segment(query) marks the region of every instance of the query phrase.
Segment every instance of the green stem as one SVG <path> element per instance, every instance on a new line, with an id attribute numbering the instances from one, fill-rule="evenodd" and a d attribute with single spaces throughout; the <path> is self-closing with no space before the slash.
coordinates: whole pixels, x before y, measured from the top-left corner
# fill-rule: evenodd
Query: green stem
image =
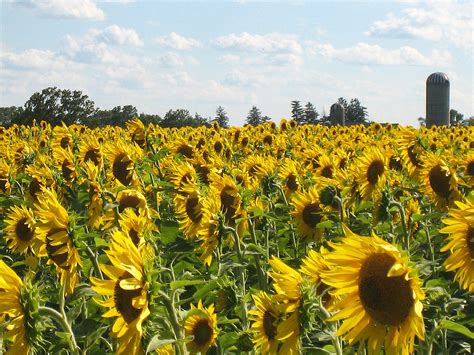
<path id="1" fill-rule="evenodd" d="M 258 280 L 260 289 L 263 290 L 267 290 L 267 287 L 265 278 L 264 273 L 260 264 L 260 259 L 258 255 L 254 254 L 254 258 L 255 264 L 257 271 Z M 252 220 L 249 220 L 251 236 L 254 244 L 257 245 L 257 240 L 255 232 L 254 224 L 253 224 Z"/>
<path id="2" fill-rule="evenodd" d="M 390 205 L 395 207 L 399 210 L 402 226 L 404 237 L 404 245 L 405 249 L 409 252 L 410 245 L 409 234 L 407 229 L 405 212 L 403 207 L 401 203 L 397 201 L 392 201 L 391 200 Z"/>
<path id="3" fill-rule="evenodd" d="M 46 306 L 39 306 L 38 309 L 39 313 L 50 318 L 54 320 L 61 326 L 64 331 L 70 335 L 68 341 L 72 354 L 79 354 L 79 349 L 76 342 L 75 337 L 71 328 L 64 314 L 62 314 L 54 309 Z"/>
<path id="4" fill-rule="evenodd" d="M 100 268 L 96 255 L 86 243 L 84 243 L 85 247 L 86 254 L 87 254 L 92 262 L 94 269 L 97 275 L 102 279 L 103 279 L 103 275 Z"/>
<path id="5" fill-rule="evenodd" d="M 179 322 L 174 305 L 171 299 L 167 294 L 162 291 L 159 291 L 159 294 L 164 305 L 168 313 L 170 322 L 177 341 L 176 343 L 177 349 L 178 354 L 186 354 L 186 350 L 184 345 L 182 341 L 183 337 L 182 329 Z"/>

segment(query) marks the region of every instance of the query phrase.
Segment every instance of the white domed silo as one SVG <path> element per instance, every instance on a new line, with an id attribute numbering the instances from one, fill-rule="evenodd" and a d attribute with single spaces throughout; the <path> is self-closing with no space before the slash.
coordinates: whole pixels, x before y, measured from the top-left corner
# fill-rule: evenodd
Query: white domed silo
<path id="1" fill-rule="evenodd" d="M 449 126 L 450 96 L 450 82 L 448 77 L 445 73 L 437 72 L 429 76 L 426 81 L 426 125 L 428 128 L 435 125 L 442 125 Z"/>

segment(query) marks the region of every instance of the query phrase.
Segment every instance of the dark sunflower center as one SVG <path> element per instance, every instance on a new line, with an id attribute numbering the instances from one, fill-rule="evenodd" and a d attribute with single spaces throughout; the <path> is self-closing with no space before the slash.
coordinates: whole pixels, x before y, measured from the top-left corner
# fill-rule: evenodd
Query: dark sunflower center
<path id="1" fill-rule="evenodd" d="M 367 170 L 367 180 L 371 185 L 375 185 L 378 181 L 379 177 L 384 173 L 385 168 L 383 162 L 379 160 L 374 160 L 369 166 Z"/>
<path id="2" fill-rule="evenodd" d="M 140 238 L 138 233 L 135 229 L 131 228 L 128 232 L 130 238 L 136 247 L 137 245 L 138 247 L 140 240 Z"/>
<path id="3" fill-rule="evenodd" d="M 209 179 L 210 169 L 205 165 L 198 165 L 194 167 L 201 180 L 205 185 L 209 185 Z"/>
<path id="4" fill-rule="evenodd" d="M 131 184 L 132 180 L 132 176 L 130 173 L 129 168 L 132 163 L 129 157 L 124 153 L 117 156 L 114 160 L 112 169 L 114 177 L 118 180 L 124 185 L 127 186 Z"/>
<path id="5" fill-rule="evenodd" d="M 213 333 L 213 330 L 209 323 L 207 319 L 200 319 L 195 325 L 192 333 L 194 336 L 194 342 L 199 346 L 203 346 L 207 343 L 211 341 Z"/>
<path id="6" fill-rule="evenodd" d="M 197 223 L 201 220 L 202 216 L 202 213 L 200 204 L 199 197 L 195 196 L 193 197 L 188 197 L 186 201 L 186 212 L 188 216 L 191 220 L 192 222 Z"/>
<path id="7" fill-rule="evenodd" d="M 7 178 L 2 178 L 4 177 L 0 178 L 0 191 L 5 192 L 6 192 L 6 188 L 8 180 Z"/>
<path id="8" fill-rule="evenodd" d="M 347 163 L 347 159 L 346 158 L 342 158 L 339 163 L 339 168 L 341 169 L 345 169 Z"/>
<path id="9" fill-rule="evenodd" d="M 116 308 L 121 315 L 128 324 L 132 322 L 141 315 L 141 310 L 133 307 L 132 302 L 135 297 L 139 296 L 142 292 L 142 288 L 134 290 L 125 290 L 120 287 L 120 279 L 115 283 L 114 295 L 114 299 Z"/>
<path id="10" fill-rule="evenodd" d="M 393 156 L 390 158 L 389 167 L 391 170 L 401 171 L 403 167 L 401 162 L 399 158 L 395 156 Z"/>
<path id="11" fill-rule="evenodd" d="M 264 137 L 263 142 L 264 144 L 271 145 L 273 141 L 273 139 L 271 135 L 268 135 Z"/>
<path id="12" fill-rule="evenodd" d="M 223 148 L 223 144 L 219 141 L 217 141 L 214 145 L 214 149 L 216 153 L 220 153 L 221 152 Z"/>
<path id="13" fill-rule="evenodd" d="M 33 178 L 29 185 L 29 191 L 34 200 L 36 201 L 37 199 L 36 195 L 41 191 L 42 184 L 41 183 L 37 178 Z"/>
<path id="14" fill-rule="evenodd" d="M 100 150 L 97 148 L 92 148 L 87 151 L 84 157 L 84 161 L 87 162 L 87 161 L 91 161 L 96 165 L 98 165 L 100 162 Z"/>
<path id="15" fill-rule="evenodd" d="M 415 146 L 411 145 L 407 150 L 407 153 L 409 158 L 411 162 L 415 167 L 419 167 L 421 166 L 421 162 L 418 158 L 418 156 L 416 152 L 415 151 Z"/>
<path id="16" fill-rule="evenodd" d="M 186 157 L 187 158 L 192 158 L 193 156 L 193 151 L 192 147 L 191 147 L 187 145 L 180 145 L 182 146 L 178 147 L 177 152 L 178 153 Z"/>
<path id="17" fill-rule="evenodd" d="M 467 165 L 467 169 L 466 170 L 468 175 L 473 176 L 474 176 L 474 161 L 470 161 Z"/>
<path id="18" fill-rule="evenodd" d="M 46 250 L 49 258 L 59 267 L 65 270 L 69 269 L 68 259 L 68 255 L 67 251 L 62 253 L 56 254 L 58 250 L 62 248 L 68 246 L 64 243 L 57 245 L 52 245 L 54 238 L 57 233 L 68 232 L 62 229 L 53 229 L 48 232 L 46 239 Z"/>
<path id="19" fill-rule="evenodd" d="M 291 174 L 287 177 L 286 186 L 290 191 L 297 191 L 298 187 L 297 177 L 293 174 Z"/>
<path id="20" fill-rule="evenodd" d="M 63 137 L 60 141 L 60 146 L 64 149 L 66 149 L 70 144 L 70 138 L 67 136 Z"/>
<path id="21" fill-rule="evenodd" d="M 361 268 L 359 276 L 359 294 L 362 304 L 369 315 L 378 322 L 384 325 L 398 326 L 402 324 L 408 316 L 412 307 L 414 302 L 409 281 L 405 280 L 405 275 L 392 277 L 388 277 L 387 273 L 396 261 L 394 257 L 388 254 L 382 253 L 378 253 L 370 256 L 366 259 Z"/>
<path id="22" fill-rule="evenodd" d="M 226 214 L 226 218 L 227 220 L 231 220 L 234 216 L 236 212 L 236 208 L 233 206 L 236 204 L 236 200 L 235 196 L 234 196 L 236 192 L 234 188 L 230 186 L 225 186 L 222 191 L 221 190 L 220 196 L 222 207 Z"/>
<path id="23" fill-rule="evenodd" d="M 328 178 L 332 178 L 333 176 L 333 170 L 332 166 L 327 166 L 322 169 L 321 174 L 322 176 Z"/>
<path id="24" fill-rule="evenodd" d="M 320 212 L 320 209 L 317 203 L 313 202 L 304 207 L 302 214 L 302 218 L 305 224 L 312 228 L 315 228 L 317 224 L 321 221 L 322 217 L 319 212 Z"/>
<path id="25" fill-rule="evenodd" d="M 120 213 L 124 211 L 127 208 L 131 208 L 136 212 L 138 211 L 140 204 L 142 201 L 139 197 L 132 195 L 125 195 L 120 199 L 118 209 Z"/>
<path id="26" fill-rule="evenodd" d="M 269 340 L 275 340 L 275 337 L 277 333 L 276 325 L 275 327 L 274 323 L 276 319 L 268 310 L 264 313 L 262 322 L 265 333 L 265 334 Z"/>
<path id="27" fill-rule="evenodd" d="M 252 165 L 248 170 L 249 175 L 251 176 L 255 176 L 258 171 L 262 168 L 260 164 L 254 164 L 256 165 Z"/>
<path id="28" fill-rule="evenodd" d="M 64 160 L 61 167 L 62 173 L 63 178 L 68 181 L 70 181 L 74 179 L 74 174 L 75 172 L 73 166 L 71 162 L 67 160 Z"/>
<path id="29" fill-rule="evenodd" d="M 34 234 L 34 230 L 29 226 L 27 222 L 28 220 L 27 218 L 23 218 L 17 222 L 15 229 L 15 232 L 17 236 L 21 241 L 28 242 L 33 238 Z"/>
<path id="30" fill-rule="evenodd" d="M 470 226 L 469 226 L 466 233 L 466 240 L 468 248 L 469 251 L 472 259 L 474 260 L 474 227 Z"/>
<path id="31" fill-rule="evenodd" d="M 431 187 L 436 194 L 444 198 L 448 198 L 450 194 L 450 174 L 443 170 L 440 165 L 437 165 L 431 169 L 429 173 L 429 182 Z"/>

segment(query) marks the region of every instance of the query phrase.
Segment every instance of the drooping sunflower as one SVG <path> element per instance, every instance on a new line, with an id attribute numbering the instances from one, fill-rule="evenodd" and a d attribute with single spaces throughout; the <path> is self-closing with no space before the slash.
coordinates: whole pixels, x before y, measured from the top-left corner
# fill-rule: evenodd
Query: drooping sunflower
<path id="1" fill-rule="evenodd" d="M 320 239 L 323 233 L 324 229 L 316 227 L 318 224 L 326 219 L 323 213 L 324 212 L 320 204 L 319 195 L 316 187 L 313 186 L 304 192 L 295 192 L 292 197 L 291 203 L 294 207 L 294 211 L 291 212 L 293 219 L 297 226 L 298 232 L 303 239 L 311 239 L 316 240 Z"/>
<path id="2" fill-rule="evenodd" d="M 100 264 L 101 269 L 110 280 L 102 280 L 91 276 L 92 289 L 100 295 L 109 297 L 105 300 L 95 299 L 98 304 L 104 307 L 111 308 L 102 316 L 106 318 L 117 317 L 112 327 L 112 335 L 118 339 L 118 354 L 135 354 L 143 352 L 141 342 L 143 331 L 142 327 L 143 321 L 151 314 L 148 305 L 148 292 L 149 286 L 146 279 L 144 261 L 141 254 L 130 238 L 119 231 L 113 231 L 110 246 L 106 253 L 112 265 L 106 264 Z"/>
<path id="3" fill-rule="evenodd" d="M 300 326 L 299 309 L 302 297 L 301 286 L 303 279 L 300 273 L 296 270 L 287 265 L 279 259 L 274 256 L 269 261 L 273 271 L 268 274 L 273 280 L 273 287 L 276 292 L 274 299 L 280 304 L 280 308 L 284 316 L 278 325 L 276 339 L 283 343 L 279 353 L 286 354 L 298 354 L 300 347 Z"/>
<path id="4" fill-rule="evenodd" d="M 129 133 L 132 141 L 142 148 L 144 148 L 146 144 L 146 130 L 144 125 L 142 121 L 141 121 L 137 118 L 127 122 L 126 126 Z"/>
<path id="5" fill-rule="evenodd" d="M 42 193 L 38 197 L 38 201 L 35 205 L 35 213 L 39 220 L 39 222 L 36 230 L 39 238 L 46 244 L 46 251 L 49 258 L 48 263 L 55 265 L 61 283 L 65 288 L 66 295 L 72 294 L 76 285 L 79 281 L 78 268 L 82 267 L 81 259 L 73 241 L 73 230 L 71 230 L 68 213 L 64 207 L 60 204 L 54 190 L 43 189 Z"/>
<path id="6" fill-rule="evenodd" d="M 217 326 L 217 316 L 214 312 L 214 305 L 210 305 L 209 307 L 204 307 L 201 300 L 198 301 L 198 306 L 191 305 L 190 313 L 185 320 L 184 327 L 186 336 L 192 336 L 195 338 L 187 343 L 187 347 L 191 354 L 195 354 L 199 352 L 202 354 L 206 354 L 209 348 L 215 345 L 218 333 Z"/>
<path id="7" fill-rule="evenodd" d="M 441 158 L 434 154 L 427 153 L 423 160 L 424 162 L 422 170 L 420 172 L 420 178 L 422 187 L 425 192 L 439 208 L 443 208 L 447 206 L 452 206 L 453 202 L 459 199 L 460 195 L 458 189 L 458 178 L 455 170 L 448 166 L 448 164 Z"/>
<path id="8" fill-rule="evenodd" d="M 386 180 L 386 176 L 388 168 L 388 163 L 387 158 L 383 152 L 378 148 L 372 148 L 365 152 L 356 165 L 353 174 L 356 178 L 358 185 L 358 189 L 363 200 L 369 200 L 374 197 L 378 197 L 380 193 L 381 188 L 384 184 Z"/>
<path id="9" fill-rule="evenodd" d="M 277 330 L 279 321 L 282 316 L 278 303 L 273 300 L 266 292 L 261 291 L 257 294 L 252 296 L 255 303 L 256 309 L 249 311 L 249 318 L 252 323 L 251 328 L 253 332 L 253 342 L 258 352 L 264 354 L 276 354 L 278 349 Z"/>
<path id="10" fill-rule="evenodd" d="M 7 314 L 9 318 L 9 323 L 6 328 L 6 332 L 2 336 L 10 341 L 7 346 L 7 350 L 5 354 L 9 355 L 20 354 L 29 354 L 31 346 L 27 338 L 26 327 L 25 311 L 21 301 L 21 294 L 23 285 L 22 281 L 12 269 L 5 264 L 3 260 L 0 260 L 0 297 L 2 301 L 0 304 L 0 320 Z"/>
<path id="11" fill-rule="evenodd" d="M 45 252 L 45 246 L 42 240 L 36 235 L 36 222 L 33 215 L 33 211 L 29 208 L 25 206 L 13 206 L 7 215 L 5 221 L 7 225 L 6 229 L 6 239 L 9 243 L 8 246 L 12 251 L 24 254 L 29 251 L 38 256 L 43 256 Z"/>
<path id="12" fill-rule="evenodd" d="M 392 354 L 409 354 L 413 352 L 415 336 L 423 341 L 425 332 L 422 313 L 424 293 L 421 289 L 418 277 L 414 275 L 396 247 L 376 236 L 364 237 L 355 234 L 343 225 L 345 237 L 340 243 L 330 243 L 334 250 L 325 257 L 331 269 L 321 273 L 323 282 L 333 287 L 332 294 L 341 298 L 330 309 L 337 312 L 328 321 L 344 320 L 335 335 L 342 336 L 351 344 L 367 340 L 369 353 L 378 354 L 384 344 L 386 352 Z"/>
<path id="13" fill-rule="evenodd" d="M 117 142 L 107 144 L 104 150 L 104 154 L 109 162 L 108 174 L 110 181 L 114 182 L 118 185 L 122 185 L 126 187 L 136 187 L 139 183 L 138 176 L 135 170 L 135 163 L 142 155 L 141 149 L 136 145 L 128 144 L 120 140 Z"/>
<path id="14" fill-rule="evenodd" d="M 448 243 L 440 250 L 444 252 L 449 251 L 451 254 L 444 263 L 446 270 L 451 271 L 456 271 L 455 278 L 463 288 L 474 293 L 474 205 L 472 201 L 467 200 L 466 203 L 455 201 L 457 207 L 449 210 L 449 217 L 443 219 L 443 223 L 447 225 L 439 231 L 443 233 L 449 234 Z"/>
<path id="15" fill-rule="evenodd" d="M 86 139 L 82 139 L 79 148 L 79 156 L 80 160 L 84 163 L 91 162 L 97 166 L 101 166 L 103 161 L 102 149 L 100 145 L 96 136 L 90 133 Z"/>
<path id="16" fill-rule="evenodd" d="M 219 226 L 219 212 L 221 208 L 220 201 L 219 199 L 209 198 L 204 199 L 204 209 L 203 207 L 204 214 L 202 220 L 202 227 L 198 236 L 198 238 L 201 242 L 200 248 L 202 251 L 200 258 L 206 265 L 210 266 L 213 258 L 213 253 L 220 243 Z"/>

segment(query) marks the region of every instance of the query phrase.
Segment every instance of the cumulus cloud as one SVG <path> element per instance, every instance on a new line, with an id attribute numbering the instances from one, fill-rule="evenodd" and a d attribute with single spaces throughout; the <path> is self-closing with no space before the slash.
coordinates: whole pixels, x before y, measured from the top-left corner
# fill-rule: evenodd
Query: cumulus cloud
<path id="1" fill-rule="evenodd" d="M 323 44 L 315 43 L 310 46 L 309 52 L 314 55 L 320 56 L 327 59 L 334 59 L 342 62 L 366 65 L 422 65 L 429 66 L 433 65 L 442 66 L 449 66 L 453 58 L 448 51 L 443 51 L 433 50 L 429 56 L 423 54 L 413 47 L 408 46 L 404 46 L 394 49 L 387 49 L 375 44 L 371 44 L 360 42 L 354 46 L 343 48 L 337 48 L 330 44 Z"/>
<path id="2" fill-rule="evenodd" d="M 137 33 L 134 29 L 120 27 L 116 25 L 111 25 L 102 30 L 92 29 L 89 31 L 88 36 L 90 36 L 92 40 L 99 41 L 116 45 L 143 46 L 143 41 L 139 37 Z"/>
<path id="3" fill-rule="evenodd" d="M 474 30 L 474 25 L 472 9 L 472 5 L 469 1 L 465 2 L 453 1 L 429 1 L 425 3 L 421 3 L 416 7 L 410 7 L 405 9 L 402 15 L 398 15 L 390 13 L 382 20 L 375 21 L 366 33 L 366 35 L 371 36 L 403 38 L 415 38 L 433 41 L 445 41 L 450 43 L 459 48 L 470 51 L 474 48 L 473 36 Z"/>
<path id="4" fill-rule="evenodd" d="M 213 42 L 216 47 L 224 49 L 231 49 L 241 51 L 243 51 L 277 53 L 283 53 L 302 54 L 302 48 L 295 35 L 289 34 L 272 33 L 263 35 L 253 34 L 246 32 L 238 34 L 231 34 L 217 37 Z"/>
<path id="5" fill-rule="evenodd" d="M 66 18 L 88 19 L 97 20 L 101 20 L 105 19 L 105 14 L 101 9 L 97 7 L 96 1 L 90 0 L 14 0 L 13 3 L 24 7 L 30 9 L 40 16 Z"/>
<path id="6" fill-rule="evenodd" d="M 167 36 L 161 36 L 156 39 L 156 43 L 177 50 L 191 50 L 192 48 L 201 47 L 201 43 L 196 39 L 189 37 L 187 38 L 176 33 L 172 32 Z"/>
<path id="7" fill-rule="evenodd" d="M 234 70 L 231 72 L 226 74 L 225 78 L 223 79 L 222 84 L 227 85 L 233 86 L 250 87 L 258 87 L 264 83 L 264 75 L 256 73 L 245 72 L 238 70 Z"/>

